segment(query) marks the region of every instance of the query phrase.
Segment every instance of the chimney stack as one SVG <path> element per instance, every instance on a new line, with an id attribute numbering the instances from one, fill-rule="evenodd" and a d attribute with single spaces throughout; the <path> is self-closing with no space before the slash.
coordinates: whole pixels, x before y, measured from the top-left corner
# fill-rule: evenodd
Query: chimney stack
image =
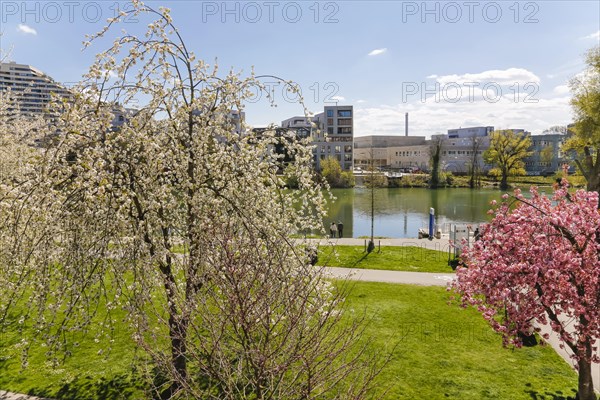
<path id="1" fill-rule="evenodd" d="M 405 136 L 408 136 L 408 112 L 406 112 L 405 115 Z"/>

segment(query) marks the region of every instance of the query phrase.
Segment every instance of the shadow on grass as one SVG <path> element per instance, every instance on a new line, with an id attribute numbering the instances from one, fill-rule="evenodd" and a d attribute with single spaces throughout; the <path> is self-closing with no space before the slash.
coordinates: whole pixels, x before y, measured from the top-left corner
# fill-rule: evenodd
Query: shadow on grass
<path id="1" fill-rule="evenodd" d="M 365 252 L 362 256 L 355 261 L 354 261 L 352 265 L 350 265 L 350 268 L 354 268 L 358 266 L 357 265 L 365 259 L 367 258 L 367 256 L 371 253 L 367 253 Z"/>
<path id="2" fill-rule="evenodd" d="M 551 392 L 543 392 L 543 393 L 536 391 L 530 390 L 525 392 L 530 396 L 532 400 L 576 400 L 576 390 L 572 388 L 572 395 L 565 394 L 561 391 Z"/>
<path id="3" fill-rule="evenodd" d="M 28 394 L 40 397 L 45 397 L 57 399 L 130 399 L 139 398 L 144 389 L 141 379 L 137 379 L 131 373 L 127 373 L 114 376 L 109 379 L 105 378 L 92 378 L 88 376 L 77 377 L 71 381 L 62 385 L 57 388 L 43 387 L 37 387 L 30 390 Z"/>

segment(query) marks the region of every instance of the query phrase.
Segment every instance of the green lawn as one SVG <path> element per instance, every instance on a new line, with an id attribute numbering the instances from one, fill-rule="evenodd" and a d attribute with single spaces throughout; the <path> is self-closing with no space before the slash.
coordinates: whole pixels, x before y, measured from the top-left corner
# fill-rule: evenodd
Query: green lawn
<path id="1" fill-rule="evenodd" d="M 0 389 L 58 399 L 140 399 L 144 398 L 141 382 L 137 370 L 144 356 L 143 352 L 137 350 L 131 339 L 131 331 L 128 327 L 116 325 L 115 330 L 106 335 L 102 335 L 100 325 L 96 323 L 86 334 L 75 333 L 68 350 L 72 353 L 72 357 L 64 357 L 63 353 L 57 355 L 57 364 L 50 361 L 45 354 L 47 350 L 41 334 L 37 334 L 34 340 L 30 340 L 28 335 L 22 336 L 15 317 L 11 325 L 6 326 L 3 332 L 0 328 Z M 27 365 L 23 365 L 24 348 L 31 345 L 26 361 Z M 124 310 L 118 310 L 114 313 L 120 321 L 125 317 Z M 95 321 L 102 320 L 106 314 L 103 307 Z M 13 312 L 17 317 L 21 313 Z"/>
<path id="2" fill-rule="evenodd" d="M 323 246 L 319 248 L 319 259 L 317 264 L 335 267 L 348 267 L 366 269 L 393 270 L 400 271 L 429 272 L 454 272 L 448 265 L 448 253 L 444 251 L 430 250 L 422 247 L 414 246 L 382 246 L 380 250 L 377 247 L 372 253 L 368 254 L 365 251 L 364 246 L 347 246 L 338 245 L 334 246 Z"/>
<path id="3" fill-rule="evenodd" d="M 389 389 L 384 399 L 505 399 L 510 400 L 529 399 L 566 399 L 573 396 L 577 381 L 576 375 L 568 366 L 549 346 L 518 349 L 502 349 L 500 337 L 492 332 L 477 312 L 471 309 L 464 310 L 453 304 L 449 305 L 449 294 L 442 288 L 375 283 L 351 283 L 352 289 L 349 299 L 350 312 L 362 313 L 366 309 L 368 320 L 366 339 L 378 349 L 392 349 L 394 344 L 398 343 L 391 360 L 377 380 L 377 387 Z M 0 389 L 71 399 L 124 399 L 143 398 L 143 392 L 133 387 L 132 368 L 136 354 L 127 331 L 116 332 L 112 352 L 97 355 L 98 349 L 105 349 L 105 344 L 95 344 L 92 337 L 84 338 L 64 365 L 55 368 L 44 364 L 43 349 L 36 350 L 30 358 L 28 368 L 22 371 L 18 356 L 5 348 L 6 343 L 19 339 L 19 334 L 14 329 L 0 336 Z"/>
<path id="4" fill-rule="evenodd" d="M 448 305 L 450 296 L 444 288 L 362 282 L 355 285 L 350 300 L 351 306 L 358 310 L 366 308 L 371 317 L 367 331 L 376 347 L 383 348 L 399 343 L 391 362 L 378 378 L 381 385 L 390 388 L 385 399 L 501 399 L 514 400 L 549 399 L 558 400 L 573 397 L 577 386 L 577 375 L 548 345 L 517 349 L 502 348 L 501 337 L 493 332 L 479 314 L 473 309 L 462 309 L 454 304 Z"/>

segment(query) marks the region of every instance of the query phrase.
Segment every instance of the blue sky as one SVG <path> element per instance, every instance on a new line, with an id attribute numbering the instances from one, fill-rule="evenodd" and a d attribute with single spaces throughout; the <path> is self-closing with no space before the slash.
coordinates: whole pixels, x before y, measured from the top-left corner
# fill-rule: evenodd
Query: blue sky
<path id="1" fill-rule="evenodd" d="M 253 65 L 257 74 L 271 74 L 299 82 L 310 110 L 317 112 L 336 101 L 355 106 L 355 134 L 359 136 L 375 134 L 404 134 L 404 112 L 410 113 L 410 134 L 427 136 L 461 126 L 492 125 L 498 128 L 523 128 L 536 134 L 553 125 L 565 125 L 571 121 L 567 80 L 584 69 L 583 53 L 600 42 L 600 3 L 596 1 L 428 1 L 256 1 L 157 1 L 148 5 L 169 7 L 183 37 L 198 56 L 212 63 L 216 58 L 223 71 L 232 68 L 248 73 Z M 27 2 L 1 0 L 0 5 L 1 45 L 4 50 L 12 48 L 11 57 L 14 61 L 35 66 L 61 82 L 75 82 L 84 73 L 101 46 L 93 46 L 81 52 L 84 35 L 99 30 L 117 9 L 127 7 L 126 2 L 106 1 L 55 1 Z M 303 113 L 301 107 L 285 100 L 283 88 L 275 87 L 276 108 L 269 107 L 266 101 L 249 104 L 246 114 L 248 123 L 258 126 Z M 141 31 L 148 19 L 121 25 L 129 31 Z M 109 36 L 120 33 L 115 30 Z"/>

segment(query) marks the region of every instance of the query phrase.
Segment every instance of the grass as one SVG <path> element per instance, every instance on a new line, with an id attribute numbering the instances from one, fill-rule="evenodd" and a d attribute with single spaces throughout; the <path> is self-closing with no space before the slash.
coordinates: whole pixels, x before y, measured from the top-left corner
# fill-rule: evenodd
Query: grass
<path id="1" fill-rule="evenodd" d="M 577 375 L 555 352 L 550 346 L 538 346 L 518 349 L 502 348 L 500 336 L 492 331 L 480 315 L 473 309 L 462 309 L 456 305 L 448 305 L 450 295 L 444 288 L 361 282 L 355 285 L 349 300 L 350 306 L 359 309 L 366 307 L 367 314 L 372 316 L 367 332 L 376 348 L 387 348 L 393 343 L 399 343 L 392 359 L 378 379 L 379 385 L 388 387 L 387 399 L 539 399 L 563 399 L 574 398 L 577 382 Z"/>
<path id="2" fill-rule="evenodd" d="M 549 345 L 518 349 L 506 349 L 501 346 L 501 338 L 490 329 L 479 314 L 473 309 L 464 310 L 453 304 L 449 305 L 450 295 L 442 288 L 376 283 L 354 282 L 348 299 L 350 312 L 362 313 L 364 309 L 369 317 L 365 338 L 377 349 L 391 349 L 397 343 L 390 361 L 375 382 L 377 387 L 388 389 L 384 399 L 511 399 L 567 399 L 574 395 L 577 381 L 576 375 Z M 64 365 L 54 368 L 44 364 L 43 348 L 32 352 L 27 369 L 22 370 L 17 354 L 9 355 L 5 345 L 21 337 L 15 328 L 0 336 L 0 352 L 4 357 L 0 363 L 0 389 L 68 399 L 131 399 L 146 398 L 132 367 L 136 361 L 136 353 L 127 331 L 116 332 L 112 353 L 99 355 L 96 351 L 104 345 L 94 343 L 91 337 L 81 343 Z"/>
<path id="3" fill-rule="evenodd" d="M 555 184 L 557 178 L 561 177 L 561 174 L 557 174 L 555 175 L 546 177 L 538 176 L 529 176 L 509 177 L 509 183 L 521 185 L 530 185 L 551 186 Z M 586 181 L 584 177 L 580 175 L 569 175 L 567 179 L 572 187 L 576 187 L 578 188 L 586 186 Z"/>
<path id="4" fill-rule="evenodd" d="M 27 335 L 22 336 L 17 323 L 7 326 L 4 331 L 0 330 L 0 389 L 58 399 L 144 399 L 143 390 L 136 366 L 141 366 L 140 360 L 143 354 L 138 354 L 131 339 L 131 331 L 123 326 L 118 325 L 110 338 L 102 338 L 95 340 L 99 329 L 97 324 L 87 334 L 79 333 L 74 334 L 69 350 L 73 356 L 66 357 L 61 353 L 55 363 L 48 360 L 46 354 L 47 348 L 39 334 L 34 340 L 22 341 Z M 27 354 L 27 359 L 23 358 L 24 350 L 27 345 L 31 346 Z M 120 317 L 124 317 L 124 312 L 119 310 Z M 15 315 L 24 315 L 24 311 Z M 103 319 L 100 315 L 97 320 Z"/>
<path id="5" fill-rule="evenodd" d="M 442 251 L 432 250 L 417 246 L 384 246 L 379 249 L 377 248 L 369 254 L 366 253 L 364 246 L 347 246 L 338 245 L 334 246 L 319 247 L 319 258 L 318 265 L 324 265 L 334 267 L 347 267 L 365 269 L 372 269 L 402 271 L 425 272 L 452 272 L 452 270 L 448 265 L 448 255 L 447 251 Z"/>

